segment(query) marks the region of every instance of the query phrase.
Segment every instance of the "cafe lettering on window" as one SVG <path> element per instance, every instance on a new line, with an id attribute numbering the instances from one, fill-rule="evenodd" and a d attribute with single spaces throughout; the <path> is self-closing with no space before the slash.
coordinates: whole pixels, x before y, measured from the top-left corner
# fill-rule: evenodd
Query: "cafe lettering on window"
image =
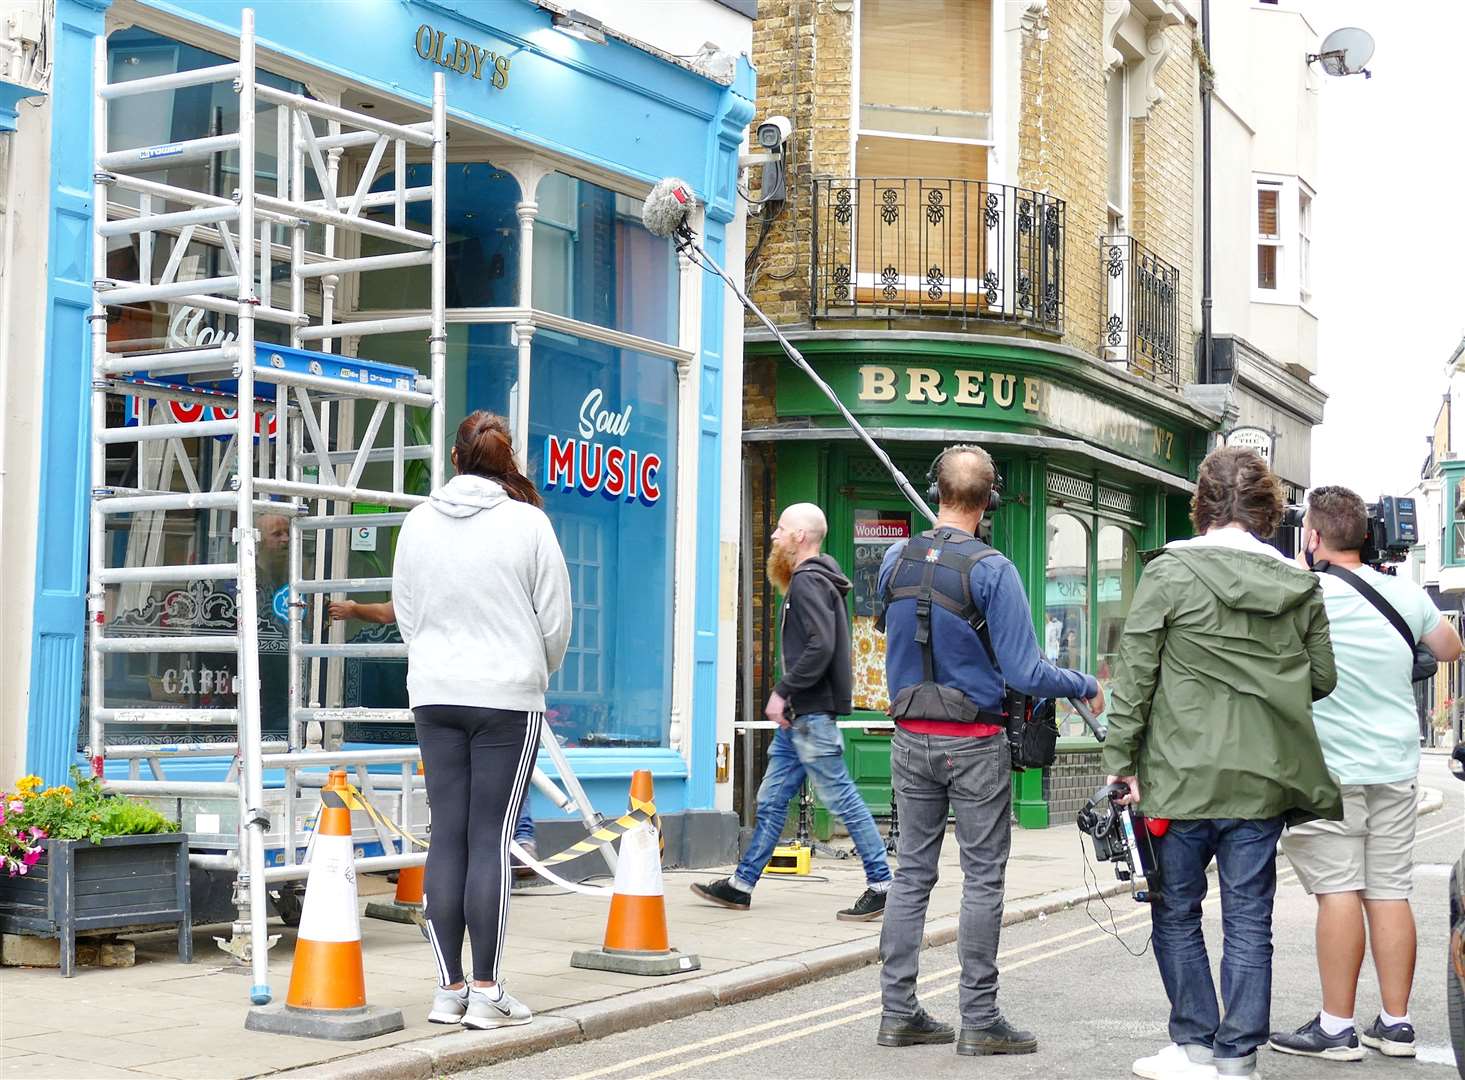
<path id="1" fill-rule="evenodd" d="M 620 443 L 603 443 L 598 437 L 607 436 L 624 439 L 630 431 L 634 405 L 628 404 L 618 413 L 603 406 L 604 394 L 596 387 L 588 393 L 580 404 L 577 437 L 546 436 L 544 490 L 576 491 L 586 497 L 598 494 L 609 500 L 623 499 L 646 506 L 656 505 L 662 494 L 658 479 L 663 464 L 660 454 Z"/>
<path id="2" fill-rule="evenodd" d="M 973 357 L 974 362 L 940 361 L 922 365 L 824 363 L 820 370 L 843 400 L 857 402 L 858 411 L 881 422 L 905 418 L 930 426 L 988 424 L 1000 429 L 1034 429 L 1082 439 L 1183 476 L 1188 470 L 1187 448 L 1172 430 L 1122 405 L 1069 385 L 1030 374 L 989 368 Z M 778 409 L 780 416 L 826 416 L 834 412 L 821 395 L 793 373 L 779 372 Z"/>

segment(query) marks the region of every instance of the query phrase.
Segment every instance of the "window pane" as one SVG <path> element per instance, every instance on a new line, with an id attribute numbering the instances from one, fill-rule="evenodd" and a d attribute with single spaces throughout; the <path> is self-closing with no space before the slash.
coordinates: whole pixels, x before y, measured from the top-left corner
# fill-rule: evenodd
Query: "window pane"
<path id="1" fill-rule="evenodd" d="M 1257 194 L 1258 206 L 1258 235 L 1274 239 L 1280 235 L 1278 219 L 1279 207 L 1279 188 L 1264 186 L 1258 188 Z"/>
<path id="2" fill-rule="evenodd" d="M 986 180 L 987 148 L 979 146 L 866 136 L 857 139 L 856 172 L 860 177 L 923 177 Z"/>
<path id="3" fill-rule="evenodd" d="M 1130 607 L 1137 578 L 1136 545 L 1130 533 L 1119 526 L 1105 524 L 1098 533 L 1097 597 L 1098 639 L 1096 676 L 1105 689 L 1116 670 L 1124 621 Z"/>
<path id="4" fill-rule="evenodd" d="M 555 172 L 541 181 L 538 194 L 541 212 L 535 223 L 534 307 L 665 343 L 677 343 L 679 312 L 679 271 L 671 240 L 653 237 L 640 222 L 640 201 L 588 182 Z"/>
<path id="5" fill-rule="evenodd" d="M 535 378 L 531 384 L 530 474 L 541 489 L 576 588 L 573 597 L 576 632 L 564 669 L 551 678 L 546 719 L 564 744 L 574 746 L 667 746 L 671 705 L 674 508 L 676 494 L 677 380 L 674 363 L 665 359 L 540 329 L 533 340 Z"/>
<path id="6" fill-rule="evenodd" d="M 861 6 L 860 121 L 861 128 L 910 134 L 973 139 L 991 138 L 991 0 L 865 0 Z"/>
<path id="7" fill-rule="evenodd" d="M 853 678 L 853 707 L 857 710 L 885 711 L 889 704 L 885 675 L 885 636 L 876 630 L 875 625 L 884 608 L 879 592 L 878 581 L 881 562 L 893 543 L 912 536 L 911 514 L 909 510 L 892 510 L 859 508 L 854 510 L 852 579 L 853 585 L 852 654 Z"/>
<path id="8" fill-rule="evenodd" d="M 1059 511 L 1050 511 L 1047 526 L 1047 553 L 1045 589 L 1045 614 L 1042 635 L 1044 654 L 1052 662 L 1064 668 L 1088 670 L 1089 596 L 1089 533 L 1087 527 L 1072 515 Z M 1082 734 L 1085 729 L 1064 703 L 1059 702 L 1059 720 L 1065 734 Z"/>
<path id="9" fill-rule="evenodd" d="M 1278 249 L 1275 245 L 1258 245 L 1257 252 L 1258 260 L 1257 286 L 1261 289 L 1273 290 L 1277 288 L 1277 273 Z"/>
<path id="10" fill-rule="evenodd" d="M 447 227 L 445 301 L 449 308 L 514 306 L 518 303 L 519 234 L 516 206 L 521 197 L 517 180 L 489 163 L 453 163 L 448 166 L 445 186 Z M 431 267 L 426 265 L 360 274 L 359 310 L 426 308 L 430 306 Z M 431 203 L 425 200 L 407 204 L 407 228 L 426 234 L 430 232 Z M 360 248 L 362 256 L 401 251 L 402 246 L 390 241 L 363 235 Z M 407 187 L 424 186 L 431 182 L 431 167 L 425 164 L 407 166 Z M 373 183 L 372 191 L 391 191 L 395 185 L 395 174 L 387 171 Z M 391 207 L 371 212 L 371 218 L 388 224 L 395 218 Z"/>

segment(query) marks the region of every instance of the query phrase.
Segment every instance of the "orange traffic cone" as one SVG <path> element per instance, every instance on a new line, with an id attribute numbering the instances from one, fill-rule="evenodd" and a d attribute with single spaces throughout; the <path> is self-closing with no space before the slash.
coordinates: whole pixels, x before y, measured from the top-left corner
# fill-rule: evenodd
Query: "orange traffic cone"
<path id="1" fill-rule="evenodd" d="M 322 792 L 307 886 L 286 1002 L 253 1008 L 246 1019 L 246 1029 L 302 1036 L 343 1040 L 362 1039 L 403 1029 L 404 1023 L 401 1010 L 367 1006 L 359 924 L 350 810 L 346 801 L 347 783 L 345 771 L 333 769 Z"/>
<path id="2" fill-rule="evenodd" d="M 669 945 L 660 856 L 659 834 L 654 820 L 638 824 L 622 836 L 603 948 L 577 951 L 571 957 L 571 966 L 644 975 L 664 975 L 700 969 L 700 960 L 696 955 L 680 953 Z M 630 793 L 630 808 L 654 811 L 653 776 L 646 769 L 633 772 Z"/>

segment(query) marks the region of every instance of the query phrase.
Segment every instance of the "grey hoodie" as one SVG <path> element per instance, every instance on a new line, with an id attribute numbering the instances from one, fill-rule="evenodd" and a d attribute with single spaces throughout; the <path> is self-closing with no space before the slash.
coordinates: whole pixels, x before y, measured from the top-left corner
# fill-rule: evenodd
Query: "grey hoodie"
<path id="1" fill-rule="evenodd" d="M 510 499 L 497 482 L 473 475 L 458 475 L 407 515 L 399 536 L 393 571 L 393 601 L 399 630 L 408 648 L 408 694 L 411 707 L 443 704 L 543 712 L 549 675 L 560 668 L 569 640 L 572 614 L 568 572 L 551 524 L 542 509 Z"/>

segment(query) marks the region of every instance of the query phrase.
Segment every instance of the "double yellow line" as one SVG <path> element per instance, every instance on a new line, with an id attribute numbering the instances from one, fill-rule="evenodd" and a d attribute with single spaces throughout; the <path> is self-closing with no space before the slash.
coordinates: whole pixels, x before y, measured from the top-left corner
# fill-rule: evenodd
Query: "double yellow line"
<path id="1" fill-rule="evenodd" d="M 880 999 L 879 991 L 830 1006 L 758 1024 L 575 1075 L 565 1080 L 595 1080 L 673 1058 L 681 1059 L 656 1071 L 637 1074 L 639 1080 L 656 1080 L 693 1069 L 701 1069 L 713 1063 L 814 1034 L 835 1027 L 877 1017 L 883 1012 L 879 1005 L 847 1012 Z M 1105 940 L 1107 936 L 1099 927 L 1088 926 L 1000 952 L 997 959 L 1004 974 L 1087 947 Z M 923 1000 L 957 991 L 960 983 L 957 979 L 924 989 Z M 917 984 L 929 984 L 960 974 L 959 964 L 920 977 Z M 1116 929 L 1148 917 L 1151 909 L 1147 906 L 1112 921 Z M 1452 821 L 1417 834 L 1416 842 L 1459 828 L 1459 824 Z M 1295 881 L 1295 872 L 1289 867 L 1278 872 L 1277 888 Z M 703 1055 L 697 1052 L 735 1041 L 737 1046 Z M 793 1029 L 749 1042 L 751 1037 L 782 1028 Z M 832 1018 L 810 1025 L 810 1021 L 826 1015 Z"/>

